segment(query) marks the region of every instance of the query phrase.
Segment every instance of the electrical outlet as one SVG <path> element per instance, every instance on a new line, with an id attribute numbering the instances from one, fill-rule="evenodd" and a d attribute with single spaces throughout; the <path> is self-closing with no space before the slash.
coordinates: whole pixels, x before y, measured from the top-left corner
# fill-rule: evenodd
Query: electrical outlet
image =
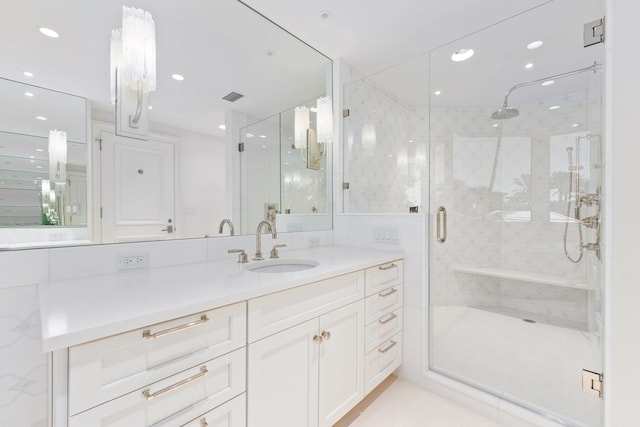
<path id="1" fill-rule="evenodd" d="M 398 243 L 399 238 L 399 234 L 398 227 L 394 226 L 385 226 L 381 227 L 373 227 L 373 243 L 391 243 L 393 244 Z"/>
<path id="2" fill-rule="evenodd" d="M 120 269 L 143 268 L 149 266 L 149 259 L 150 257 L 148 253 L 132 255 L 118 255 L 117 260 L 117 268 Z"/>

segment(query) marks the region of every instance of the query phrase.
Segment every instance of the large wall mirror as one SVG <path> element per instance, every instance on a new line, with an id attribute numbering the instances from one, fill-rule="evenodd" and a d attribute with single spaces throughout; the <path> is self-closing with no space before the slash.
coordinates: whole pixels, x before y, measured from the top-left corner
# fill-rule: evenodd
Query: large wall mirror
<path id="1" fill-rule="evenodd" d="M 331 144 L 317 141 L 317 100 L 332 95 L 332 61 L 237 0 L 162 2 L 146 0 L 91 2 L 72 0 L 54 4 L 45 0 L 25 0 L 12 5 L 12 13 L 0 16 L 0 48 L 3 53 L 0 72 L 0 176 L 0 249 L 84 243 L 111 243 L 230 235 L 229 226 L 220 234 L 220 224 L 225 217 L 233 222 L 235 235 L 255 233 L 258 222 L 265 219 L 275 222 L 281 232 L 331 229 Z M 148 133 L 143 139 L 116 132 L 116 116 L 111 94 L 111 31 L 122 26 L 123 6 L 142 9 L 152 16 L 155 26 L 157 87 L 141 103 Z M 296 107 L 305 107 L 309 115 L 303 148 L 296 138 Z M 56 31 L 57 38 L 42 33 L 42 27 Z"/>

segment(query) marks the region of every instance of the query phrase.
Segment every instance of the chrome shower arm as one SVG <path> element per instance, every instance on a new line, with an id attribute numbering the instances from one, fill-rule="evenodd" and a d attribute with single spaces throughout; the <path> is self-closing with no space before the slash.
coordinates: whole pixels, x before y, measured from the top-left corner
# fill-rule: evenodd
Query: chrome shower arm
<path id="1" fill-rule="evenodd" d="M 571 76 L 585 72 L 590 71 L 595 71 L 602 66 L 596 62 L 591 66 L 572 71 L 551 76 L 517 84 L 510 88 L 506 93 L 504 99 L 502 108 L 506 109 L 508 106 L 508 98 L 511 93 L 515 90 L 524 87 L 541 83 L 549 80 L 562 78 Z"/>

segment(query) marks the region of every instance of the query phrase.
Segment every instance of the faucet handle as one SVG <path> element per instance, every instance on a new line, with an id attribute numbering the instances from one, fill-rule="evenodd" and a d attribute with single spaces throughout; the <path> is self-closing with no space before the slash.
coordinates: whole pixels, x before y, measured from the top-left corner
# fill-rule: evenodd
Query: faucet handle
<path id="1" fill-rule="evenodd" d="M 273 246 L 273 250 L 272 248 L 270 255 L 270 258 L 274 259 L 275 258 L 279 258 L 279 256 L 277 248 L 280 248 L 288 246 L 285 244 L 277 244 Z"/>
<path id="2" fill-rule="evenodd" d="M 239 253 L 238 262 L 239 263 L 247 263 L 248 261 L 248 257 L 244 250 L 245 249 L 230 249 L 229 248 L 228 253 Z"/>

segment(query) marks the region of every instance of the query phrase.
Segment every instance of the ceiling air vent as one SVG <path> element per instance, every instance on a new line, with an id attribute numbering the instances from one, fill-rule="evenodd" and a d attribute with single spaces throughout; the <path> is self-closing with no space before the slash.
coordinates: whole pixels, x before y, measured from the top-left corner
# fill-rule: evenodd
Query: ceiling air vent
<path id="1" fill-rule="evenodd" d="M 230 102 L 234 102 L 243 97 L 244 95 L 234 92 L 230 92 L 230 93 L 223 97 L 222 99 L 226 100 Z"/>

